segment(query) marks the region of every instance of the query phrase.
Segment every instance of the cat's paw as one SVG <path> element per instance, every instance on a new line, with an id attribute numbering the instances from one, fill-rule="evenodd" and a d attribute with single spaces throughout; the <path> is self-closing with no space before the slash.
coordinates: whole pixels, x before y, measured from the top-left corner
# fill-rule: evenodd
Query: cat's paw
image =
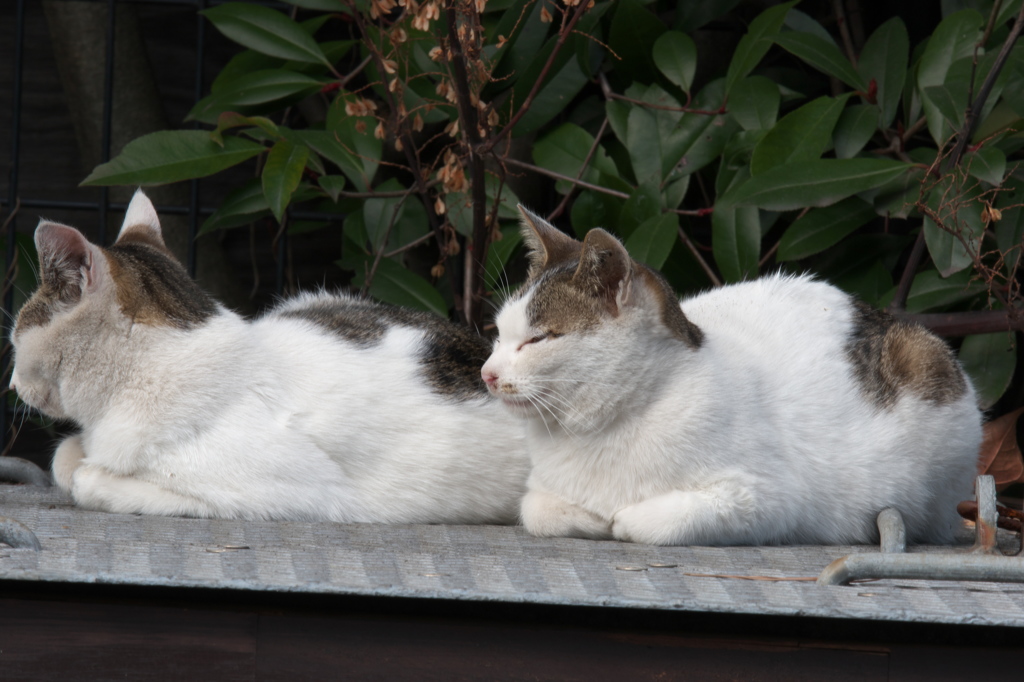
<path id="1" fill-rule="evenodd" d="M 534 535 L 544 537 L 570 537 L 590 539 L 611 539 L 611 531 L 609 522 L 596 514 L 566 501 L 559 497 L 545 492 L 531 491 L 524 496 L 521 508 L 521 516 L 523 524 L 527 531 Z"/>
<path id="2" fill-rule="evenodd" d="M 688 498 L 687 493 L 676 493 L 649 499 L 623 508 L 613 515 L 611 529 L 614 539 L 625 542 L 658 545 L 688 544 L 683 538 L 687 535 L 684 531 Z"/>
<path id="3" fill-rule="evenodd" d="M 80 436 L 76 435 L 67 438 L 58 446 L 53 459 L 51 467 L 52 474 L 55 484 L 64 491 L 71 492 L 73 483 L 73 475 L 82 464 L 85 455 Z"/>

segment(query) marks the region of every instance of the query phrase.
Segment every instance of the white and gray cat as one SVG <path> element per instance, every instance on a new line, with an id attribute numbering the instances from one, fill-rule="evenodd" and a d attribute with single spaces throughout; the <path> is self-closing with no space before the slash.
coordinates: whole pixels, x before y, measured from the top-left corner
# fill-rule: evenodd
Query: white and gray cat
<path id="1" fill-rule="evenodd" d="M 114 512 L 207 517 L 338 521 L 343 522 L 514 523 L 528 470 L 522 425 L 489 396 L 478 372 L 490 349 L 487 343 L 469 331 L 434 316 L 344 296 L 309 293 L 284 302 L 253 322 L 244 319 L 207 297 L 165 248 L 155 208 L 140 190 L 132 200 L 116 243 L 107 249 L 90 243 L 72 227 L 42 221 L 34 234 L 41 265 L 41 285 L 20 312 L 12 337 L 17 358 L 11 384 L 25 402 L 52 417 L 74 420 L 82 431 L 59 444 L 53 463 L 53 478 L 83 507 Z"/>
<path id="2" fill-rule="evenodd" d="M 520 515 L 527 530 L 536 535 L 605 538 L 656 544 L 876 543 L 876 514 L 885 507 L 898 507 L 905 519 L 910 540 L 947 543 L 959 522 L 955 504 L 970 496 L 981 434 L 981 419 L 973 389 L 950 349 L 930 332 L 859 303 L 834 287 L 811 278 L 777 275 L 718 289 L 680 302 L 661 275 L 631 259 L 620 242 L 602 229 L 590 230 L 582 244 L 524 209 L 524 233 L 532 258 L 527 282 L 497 315 L 498 340 L 481 373 L 490 390 L 515 413 L 528 419 L 527 445 L 533 465 Z"/>

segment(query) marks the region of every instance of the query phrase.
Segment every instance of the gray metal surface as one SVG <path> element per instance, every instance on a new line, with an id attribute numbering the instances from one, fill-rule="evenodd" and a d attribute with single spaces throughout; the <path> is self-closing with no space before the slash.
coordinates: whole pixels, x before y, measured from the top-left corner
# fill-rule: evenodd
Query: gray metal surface
<path id="1" fill-rule="evenodd" d="M 391 596 L 660 609 L 703 612 L 812 616 L 900 621 L 1024 626 L 1024 587 L 1016 584 L 889 580 L 845 586 L 818 586 L 813 579 L 836 558 L 851 554 L 878 554 L 878 547 L 664 547 L 568 539 L 538 539 L 515 527 L 250 522 L 118 515 L 78 510 L 60 490 L 0 484 L 0 515 L 21 521 L 38 536 L 43 550 L 0 548 L 0 580 L 18 580 L 221 588 L 245 590 Z M 911 546 L 908 556 L 951 549 Z M 965 530 L 959 552 L 968 550 L 972 532 Z M 1000 534 L 1000 545 L 1015 548 L 1013 536 Z M 801 579 L 797 580 L 746 580 L 728 576 Z"/>

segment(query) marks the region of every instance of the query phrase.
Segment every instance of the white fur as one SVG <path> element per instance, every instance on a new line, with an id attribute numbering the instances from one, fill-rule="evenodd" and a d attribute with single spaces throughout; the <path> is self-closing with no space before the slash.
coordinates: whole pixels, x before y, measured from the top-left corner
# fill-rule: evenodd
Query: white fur
<path id="1" fill-rule="evenodd" d="M 208 322 L 188 331 L 132 323 L 118 309 L 110 276 L 72 308 L 57 313 L 48 325 L 26 328 L 16 340 L 16 368 L 11 382 L 25 401 L 51 415 L 74 420 L 82 430 L 59 445 L 53 467 L 55 479 L 83 507 L 114 512 L 211 517 L 368 522 L 514 522 L 528 469 L 522 423 L 506 414 L 498 402 L 487 396 L 456 403 L 431 391 L 415 358 L 423 343 L 422 331 L 400 326 L 391 327 L 378 345 L 362 348 L 304 320 L 279 316 L 278 312 L 330 296 L 308 293 L 251 322 L 221 307 Z M 128 217 L 147 214 L 133 202 Z M 109 275 L 105 259 L 95 264 Z"/>
<path id="2" fill-rule="evenodd" d="M 682 302 L 683 313 L 705 333 L 702 346 L 696 351 L 670 336 L 649 306 L 622 304 L 644 293 L 619 291 L 619 312 L 588 332 L 530 342 L 541 331 L 531 328 L 525 313 L 534 288 L 504 306 L 496 319 L 500 338 L 483 370 L 493 392 L 528 421 L 528 449 L 534 462 L 521 512 L 526 529 L 537 535 L 606 538 L 656 544 L 868 543 L 877 541 L 876 514 L 889 505 L 903 512 L 911 540 L 949 542 L 958 519 L 954 505 L 970 496 L 982 428 L 972 388 L 953 404 L 935 405 L 906 391 L 892 407 L 877 407 L 866 399 L 846 357 L 846 346 L 852 326 L 850 298 L 836 288 L 805 277 L 774 276 L 715 290 Z"/>

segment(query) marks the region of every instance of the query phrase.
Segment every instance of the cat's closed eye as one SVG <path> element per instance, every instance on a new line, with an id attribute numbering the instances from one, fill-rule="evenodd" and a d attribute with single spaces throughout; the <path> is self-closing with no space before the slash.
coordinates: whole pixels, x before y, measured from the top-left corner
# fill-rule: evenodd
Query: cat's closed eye
<path id="1" fill-rule="evenodd" d="M 520 349 L 527 345 L 557 338 L 564 334 L 552 331 L 547 331 L 533 337 L 524 342 L 520 345 Z"/>

